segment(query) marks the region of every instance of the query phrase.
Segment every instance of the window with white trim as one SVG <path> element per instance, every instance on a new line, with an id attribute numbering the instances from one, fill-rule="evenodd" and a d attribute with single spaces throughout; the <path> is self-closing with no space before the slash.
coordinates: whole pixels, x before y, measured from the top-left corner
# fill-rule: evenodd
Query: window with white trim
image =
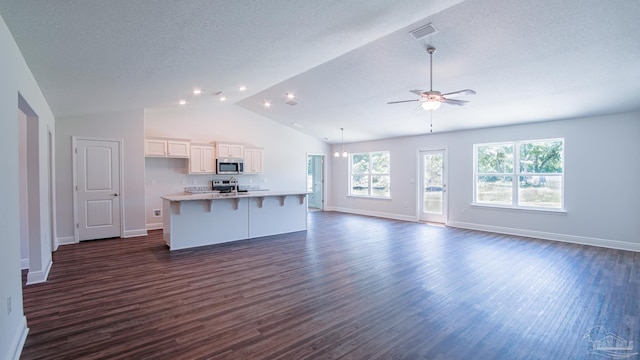
<path id="1" fill-rule="evenodd" d="M 533 140 L 511 142 L 479 144 L 474 144 L 474 205 L 488 205 L 519 208 L 548 209 L 560 210 L 564 208 L 564 138 Z"/>
<path id="2" fill-rule="evenodd" d="M 350 154 L 350 177 L 349 196 L 359 196 L 383 198 L 390 198 L 390 155 L 388 151 L 377 151 L 379 152 L 357 153 Z"/>

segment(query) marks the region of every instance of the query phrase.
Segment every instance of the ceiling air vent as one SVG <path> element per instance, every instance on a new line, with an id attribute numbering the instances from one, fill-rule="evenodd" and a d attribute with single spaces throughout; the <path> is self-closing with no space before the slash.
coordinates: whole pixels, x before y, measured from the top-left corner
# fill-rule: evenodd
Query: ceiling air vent
<path id="1" fill-rule="evenodd" d="M 425 37 L 429 36 L 438 32 L 438 30 L 430 23 L 428 24 L 413 30 L 409 32 L 414 38 L 415 40 L 419 40 Z"/>

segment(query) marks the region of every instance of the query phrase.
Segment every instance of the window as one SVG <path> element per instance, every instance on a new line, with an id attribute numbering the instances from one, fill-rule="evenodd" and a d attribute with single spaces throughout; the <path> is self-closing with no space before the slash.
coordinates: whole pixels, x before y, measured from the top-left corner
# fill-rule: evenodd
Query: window
<path id="1" fill-rule="evenodd" d="M 350 154 L 350 186 L 349 195 L 356 196 L 361 196 L 390 198 L 390 156 L 387 150 L 382 152 L 358 153 Z"/>
<path id="2" fill-rule="evenodd" d="M 564 187 L 563 163 L 564 155 L 564 139 L 545 139 L 503 143 L 479 144 L 474 144 L 474 204 L 522 208 L 563 209 Z"/>

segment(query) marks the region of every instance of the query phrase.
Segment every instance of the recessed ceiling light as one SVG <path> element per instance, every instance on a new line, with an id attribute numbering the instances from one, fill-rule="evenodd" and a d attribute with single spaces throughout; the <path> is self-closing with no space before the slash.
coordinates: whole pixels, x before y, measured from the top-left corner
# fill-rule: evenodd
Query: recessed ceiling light
<path id="1" fill-rule="evenodd" d="M 291 124 L 296 127 L 302 128 L 304 126 L 301 124 L 296 122 L 292 122 Z"/>
<path id="2" fill-rule="evenodd" d="M 270 102 L 265 101 L 264 104 L 263 102 L 265 108 L 270 108 L 271 105 Z"/>
<path id="3" fill-rule="evenodd" d="M 242 85 L 239 87 L 239 91 L 245 91 L 247 89 L 246 86 Z"/>
<path id="4" fill-rule="evenodd" d="M 287 98 L 292 99 L 296 98 L 295 97 L 295 95 L 291 93 L 288 93 L 286 94 Z"/>
<path id="5" fill-rule="evenodd" d="M 220 99 L 220 101 L 224 102 L 224 100 L 225 102 L 227 98 L 225 96 L 221 96 Z"/>
<path id="6" fill-rule="evenodd" d="M 184 101 L 183 99 L 179 101 L 179 105 L 185 105 L 187 103 L 185 99 Z"/>
<path id="7" fill-rule="evenodd" d="M 193 92 L 194 95 L 200 95 L 202 92 L 202 90 L 200 89 L 194 89 Z"/>

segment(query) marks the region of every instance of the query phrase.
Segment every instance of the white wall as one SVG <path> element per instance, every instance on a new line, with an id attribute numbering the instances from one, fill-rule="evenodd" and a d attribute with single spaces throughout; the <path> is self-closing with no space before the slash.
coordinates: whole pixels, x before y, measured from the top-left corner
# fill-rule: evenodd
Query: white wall
<path id="1" fill-rule="evenodd" d="M 17 118 L 19 93 L 37 116 L 35 126 L 38 133 L 36 138 L 40 145 L 37 154 L 39 175 L 36 180 L 36 186 L 39 190 L 35 201 L 39 208 L 39 222 L 32 227 L 38 230 L 33 238 L 39 243 L 30 243 L 30 276 L 32 271 L 38 273 L 45 279 L 51 264 L 49 221 L 51 215 L 48 208 L 47 153 L 46 140 L 47 129 L 55 130 L 55 121 L 53 115 L 7 27 L 4 20 L 0 20 L 0 48 L 2 52 L 0 59 L 0 120 L 2 127 L 0 134 L 0 153 L 5 154 L 0 159 L 0 167 L 3 171 L 0 182 L 0 228 L 3 234 L 1 238 L 0 267 L 0 359 L 16 359 L 20 352 L 28 330 L 23 310 L 20 263 L 19 175 L 18 142 L 19 135 Z M 11 312 L 8 314 L 7 301 L 11 298 Z"/>
<path id="2" fill-rule="evenodd" d="M 29 257 L 29 238 L 28 205 L 27 172 L 27 117 L 22 111 L 18 111 L 18 117 L 19 137 L 18 141 L 19 145 L 19 149 L 18 153 L 19 159 L 19 175 L 20 219 L 20 233 L 21 255 L 21 269 L 28 269 Z"/>
<path id="3" fill-rule="evenodd" d="M 264 148 L 264 173 L 260 174 L 238 176 L 239 184 L 258 186 L 272 190 L 306 190 L 306 152 L 329 154 L 329 146 L 325 143 L 300 132 L 231 104 L 215 104 L 194 105 L 169 109 L 145 109 L 145 136 L 150 137 L 164 137 L 188 139 L 195 143 L 208 143 L 215 141 L 242 143 L 246 146 Z M 159 228 L 163 219 L 151 216 L 153 209 L 162 209 L 161 195 L 182 193 L 185 186 L 206 185 L 213 178 L 228 178 L 228 176 L 200 175 L 188 175 L 188 161 L 181 159 L 169 159 L 147 158 L 145 163 L 146 175 L 146 200 L 147 206 L 146 217 L 149 228 Z"/>
<path id="4" fill-rule="evenodd" d="M 333 165 L 331 208 L 344 211 L 410 220 L 416 220 L 417 188 L 409 179 L 418 179 L 418 149 L 447 147 L 449 160 L 448 183 L 449 209 L 448 224 L 454 226 L 533 236 L 548 239 L 589 244 L 640 251 L 640 222 L 638 218 L 640 211 L 640 167 L 637 162 L 640 157 L 640 112 L 614 115 L 467 131 L 418 136 L 344 145 L 351 152 L 389 150 L 391 154 L 392 178 L 392 200 L 377 200 L 347 197 L 348 179 L 347 160 L 335 159 Z M 473 144 L 517 140 L 553 138 L 565 137 L 565 202 L 566 214 L 557 214 L 471 207 L 473 192 Z"/>
<path id="5" fill-rule="evenodd" d="M 78 136 L 92 138 L 123 139 L 123 173 L 124 184 L 121 192 L 124 197 L 124 237 L 146 235 L 144 212 L 145 205 L 144 198 L 144 123 L 142 110 L 124 112 L 95 114 L 61 118 L 57 118 L 56 139 L 56 174 L 57 186 L 56 190 L 57 204 L 56 210 L 58 214 L 57 223 L 59 243 L 63 244 L 72 243 L 74 234 L 73 209 L 73 172 L 72 149 L 72 136 Z"/>

